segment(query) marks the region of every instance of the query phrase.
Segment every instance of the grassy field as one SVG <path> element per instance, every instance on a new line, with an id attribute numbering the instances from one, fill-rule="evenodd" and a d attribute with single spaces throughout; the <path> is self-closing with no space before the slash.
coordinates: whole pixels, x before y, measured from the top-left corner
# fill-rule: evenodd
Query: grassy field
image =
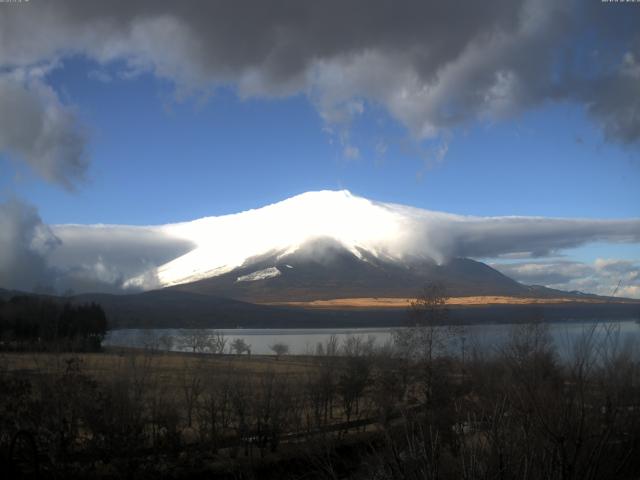
<path id="1" fill-rule="evenodd" d="M 628 352 L 606 343 L 593 347 L 592 355 L 608 359 L 584 371 L 582 351 L 573 363 L 558 361 L 545 323 L 517 326 L 506 348 L 485 357 L 470 355 L 461 362 L 453 358 L 410 357 L 398 352 L 368 349 L 366 343 L 349 343 L 315 356 L 214 355 L 113 348 L 100 353 L 0 352 L 0 459 L 12 457 L 12 441 L 25 433 L 34 441 L 23 443 L 20 457 L 30 461 L 11 463 L 12 467 L 38 465 L 30 478 L 42 478 L 41 472 L 53 478 L 225 478 L 298 479 L 430 478 L 425 471 L 442 471 L 440 478 L 499 478 L 505 467 L 518 473 L 518 478 L 561 478 L 560 473 L 571 470 L 578 473 L 570 478 L 609 478 L 638 479 L 630 473 L 640 471 L 640 413 L 639 362 Z M 428 339 L 429 329 L 415 332 L 415 340 Z"/>
<path id="2" fill-rule="evenodd" d="M 70 359 L 78 359 L 82 372 L 98 380 L 112 378 L 136 370 L 143 370 L 147 376 L 161 379 L 166 386 L 179 386 L 185 372 L 195 371 L 218 372 L 227 372 L 231 370 L 242 376 L 257 376 L 269 371 L 293 377 L 300 376 L 314 370 L 318 366 L 308 357 L 301 356 L 277 358 L 273 356 L 249 355 L 214 355 L 173 352 L 151 353 L 141 349 L 107 348 L 101 353 L 0 352 L 0 368 L 6 373 L 34 374 L 63 374 L 68 367 Z"/>
<path id="3" fill-rule="evenodd" d="M 457 306 L 511 305 L 552 305 L 572 303 L 597 304 L 605 303 L 605 300 L 597 298 L 538 298 L 503 296 L 469 296 L 465 297 L 451 297 L 446 300 L 446 305 Z M 290 302 L 272 303 L 272 305 L 279 305 L 321 309 L 352 308 L 394 308 L 407 309 L 415 299 L 409 298 L 391 298 L 377 297 L 375 298 L 347 298 L 324 300 L 318 300 L 302 302 Z M 637 303 L 636 301 L 624 299 L 615 299 L 616 303 Z"/>

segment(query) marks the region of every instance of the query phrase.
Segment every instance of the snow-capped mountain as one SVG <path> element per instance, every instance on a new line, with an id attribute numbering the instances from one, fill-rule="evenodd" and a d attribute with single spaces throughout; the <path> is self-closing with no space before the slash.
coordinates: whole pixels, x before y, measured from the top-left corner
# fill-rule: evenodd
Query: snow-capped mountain
<path id="1" fill-rule="evenodd" d="M 398 205 L 378 203 L 353 195 L 347 191 L 322 191 L 305 193 L 269 206 L 236 214 L 198 219 L 190 222 L 164 226 L 164 231 L 173 236 L 190 240 L 196 245 L 194 249 L 146 274 L 128 280 L 126 286 L 147 288 L 177 285 L 225 274 L 245 264 L 249 259 L 276 251 L 280 257 L 296 252 L 307 243 L 319 238 L 333 240 L 356 257 L 362 259 L 364 253 L 375 258 L 399 261 L 409 257 L 442 261 L 442 256 L 437 250 L 429 248 L 430 243 L 415 244 L 417 219 L 427 214 L 435 221 L 440 214 Z M 272 270 L 264 275 L 268 278 L 278 274 Z"/>
<path id="2" fill-rule="evenodd" d="M 410 298 L 418 295 L 426 283 L 437 282 L 446 285 L 448 293 L 455 296 L 474 295 L 523 295 L 527 293 L 526 287 L 507 277 L 481 262 L 458 258 L 448 260 L 440 265 L 430 259 L 414 258 L 410 261 L 400 261 L 386 257 L 376 256 L 363 249 L 353 252 L 331 238 L 319 238 L 306 242 L 294 252 L 283 251 L 249 259 L 241 266 L 226 273 L 197 281 L 175 286 L 171 288 L 185 292 L 219 296 L 257 303 L 326 300 L 345 298 L 390 297 Z"/>
<path id="3" fill-rule="evenodd" d="M 470 260 L 462 267 L 462 259 L 495 257 L 503 255 L 540 256 L 594 241 L 628 242 L 640 240 L 640 220 L 561 219 L 534 217 L 484 217 L 464 216 L 369 200 L 344 191 L 308 192 L 268 206 L 239 213 L 155 227 L 137 227 L 139 232 L 159 235 L 165 241 L 181 241 L 180 248 L 189 247 L 158 266 L 132 276 L 124 284 L 125 288 L 150 289 L 198 284 L 192 288 L 205 294 L 210 291 L 242 299 L 274 298 L 265 292 L 279 287 L 284 291 L 327 296 L 326 285 L 334 284 L 332 295 L 344 296 L 345 292 L 374 295 L 392 294 L 402 284 L 412 284 L 436 278 L 457 286 L 460 294 L 515 294 L 521 285 L 487 266 Z M 328 268 L 326 258 L 332 258 L 332 267 Z M 407 294 L 406 288 L 396 294 Z M 488 275 L 479 275 L 479 269 Z M 354 288 L 360 282 L 363 288 Z"/>

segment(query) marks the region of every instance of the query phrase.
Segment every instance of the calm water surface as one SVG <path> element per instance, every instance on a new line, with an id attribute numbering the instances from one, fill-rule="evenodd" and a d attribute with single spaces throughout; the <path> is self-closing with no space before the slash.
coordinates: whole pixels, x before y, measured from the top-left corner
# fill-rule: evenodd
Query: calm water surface
<path id="1" fill-rule="evenodd" d="M 391 341 L 394 328 L 356 328 L 350 329 L 204 329 L 198 332 L 215 333 L 222 333 L 227 340 L 227 346 L 236 339 L 240 338 L 250 345 L 252 354 L 268 355 L 273 353 L 269 347 L 276 343 L 284 343 L 288 345 L 291 354 L 313 354 L 318 343 L 325 343 L 335 334 L 340 345 L 349 337 L 358 336 L 365 340 L 373 338 L 376 346 L 382 346 Z M 630 346 L 637 349 L 640 344 L 640 324 L 634 320 L 596 322 L 592 321 L 549 323 L 551 335 L 561 356 L 565 356 L 572 352 L 578 342 L 595 329 L 595 335 L 601 339 L 605 334 L 605 329 L 611 332 L 608 339 L 620 346 Z M 164 336 L 171 339 L 171 350 L 178 351 L 188 349 L 182 346 L 180 341 L 189 330 L 177 329 L 121 329 L 110 331 L 103 343 L 108 346 L 143 347 L 154 345 L 162 349 L 163 343 L 157 340 Z M 511 324 L 487 324 L 466 326 L 462 335 L 451 342 L 450 349 L 462 351 L 463 346 L 466 351 L 476 348 L 480 350 L 500 349 L 508 339 L 515 326 Z"/>

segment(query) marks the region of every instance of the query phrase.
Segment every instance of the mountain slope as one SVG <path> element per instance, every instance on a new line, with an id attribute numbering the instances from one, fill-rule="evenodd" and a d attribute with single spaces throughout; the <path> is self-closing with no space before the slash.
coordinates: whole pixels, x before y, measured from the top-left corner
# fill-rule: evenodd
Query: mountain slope
<path id="1" fill-rule="evenodd" d="M 242 266 L 250 259 L 273 252 L 282 254 L 295 252 L 308 242 L 318 238 L 330 238 L 357 257 L 365 250 L 377 258 L 401 259 L 411 248 L 401 244 L 407 239 L 408 217 L 401 209 L 412 210 L 407 207 L 392 208 L 391 204 L 382 204 L 352 195 L 345 191 L 335 192 L 323 191 L 305 193 L 272 205 L 231 215 L 204 218 L 186 223 L 172 225 L 165 227 L 173 236 L 190 239 L 196 246 L 193 250 L 157 268 L 153 273 L 129 279 L 126 286 L 146 289 L 176 285 L 222 275 Z M 424 258 L 433 258 L 426 246 L 414 255 Z"/>
<path id="2" fill-rule="evenodd" d="M 226 273 L 209 278 L 172 287 L 179 291 L 216 295 L 258 303 L 362 297 L 415 297 L 426 283 L 437 282 L 445 285 L 449 294 L 454 296 L 477 295 L 524 295 L 528 292 L 527 288 L 486 265 L 475 260 L 456 258 L 439 265 L 431 259 L 416 258 L 399 261 L 378 257 L 363 249 L 358 249 L 357 254 L 350 251 L 333 239 L 326 238 L 313 240 L 303 244 L 294 253 L 275 252 L 248 260 L 243 266 Z"/>
<path id="3" fill-rule="evenodd" d="M 493 258 L 510 254 L 538 256 L 595 241 L 635 242 L 640 240 L 640 220 L 557 219 L 536 217 L 479 217 L 455 215 L 395 204 L 372 201 L 344 191 L 320 191 L 301 194 L 271 205 L 238 213 L 161 226 L 161 234 L 174 240 L 186 241 L 191 249 L 161 265 L 156 264 L 124 282 L 124 287 L 145 290 L 181 286 L 180 290 L 230 296 L 252 301 L 281 300 L 288 294 L 298 299 L 372 295 L 412 296 L 427 281 L 445 281 L 454 295 L 520 295 L 523 287 L 482 264 L 465 259 L 474 258 Z M 554 296 L 553 292 L 533 289 L 529 291 Z"/>

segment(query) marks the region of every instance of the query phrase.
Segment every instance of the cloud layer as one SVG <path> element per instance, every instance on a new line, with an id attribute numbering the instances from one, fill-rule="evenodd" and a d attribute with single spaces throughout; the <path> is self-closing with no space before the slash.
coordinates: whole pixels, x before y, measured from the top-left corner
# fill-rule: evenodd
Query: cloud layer
<path id="1" fill-rule="evenodd" d="M 600 258 L 591 264 L 582 262 L 562 261 L 503 263 L 495 263 L 491 265 L 508 276 L 526 284 L 536 284 L 558 289 L 571 291 L 576 290 L 603 295 L 614 295 L 624 297 L 640 298 L 640 262 L 636 261 L 605 259 Z"/>
<path id="2" fill-rule="evenodd" d="M 244 97 L 277 97 L 304 93 L 315 105 L 330 130 L 337 134 L 347 156 L 357 156 L 359 150 L 349 143 L 348 124 L 366 110 L 368 102 L 382 106 L 418 139 L 438 137 L 453 127 L 470 121 L 499 119 L 547 102 L 570 101 L 582 105 L 601 126 L 606 138 L 625 144 L 636 144 L 640 139 L 640 34 L 636 27 L 640 22 L 640 10 L 633 4 L 543 0 L 489 0 L 482 2 L 400 1 L 373 0 L 306 2 L 287 0 L 266 3 L 247 0 L 182 2 L 159 0 L 96 2 L 65 0 L 54 2 L 34 1 L 0 9 L 0 67 L 4 70 L 26 68 L 80 54 L 108 66 L 112 61 L 125 66 L 125 76 L 147 71 L 174 82 L 179 92 L 214 89 L 220 86 L 232 86 Z M 0 148 L 16 149 L 48 179 L 70 181 L 59 169 L 77 171 L 82 142 L 69 137 L 67 113 L 52 120 L 60 126 L 43 133 L 45 145 L 56 138 L 61 146 L 54 156 L 46 146 L 31 151 L 34 140 L 2 141 Z M 35 94 L 33 86 L 12 86 L 24 98 L 25 109 L 38 109 L 27 100 Z M 55 105 L 54 111 L 62 111 L 50 91 L 40 109 Z M 52 167 L 52 157 L 66 156 L 70 159 Z"/>
<path id="3" fill-rule="evenodd" d="M 186 239 L 177 238 L 159 227 L 84 225 L 48 226 L 42 222 L 35 207 L 15 199 L 0 204 L 0 288 L 34 291 L 63 293 L 70 289 L 76 292 L 122 292 L 125 280 L 133 276 L 148 274 L 153 276 L 154 268 L 190 250 L 194 245 Z"/>
<path id="4" fill-rule="evenodd" d="M 37 285 L 47 285 L 60 291 L 70 288 L 76 291 L 119 291 L 124 287 L 151 288 L 194 280 L 228 271 L 244 263 L 247 259 L 273 251 L 293 251 L 319 236 L 332 238 L 357 255 L 362 248 L 375 255 L 397 261 L 409 261 L 413 258 L 432 258 L 439 262 L 455 257 L 481 258 L 510 256 L 541 257 L 592 242 L 640 243 L 640 219 L 604 220 L 521 217 L 468 217 L 424 210 L 398 205 L 373 202 L 346 192 L 308 192 L 269 206 L 232 215 L 205 218 L 189 222 L 151 227 L 107 225 L 63 225 L 48 227 L 42 223 L 33 208 L 15 201 L 3 205 L 0 218 L 2 255 L 0 265 L 0 286 L 30 290 Z M 633 267 L 623 263 L 604 263 L 591 267 L 573 263 L 533 263 L 499 266 L 507 274 L 529 283 L 539 283 L 558 286 L 593 277 L 593 271 L 614 273 Z M 592 282 L 583 288 L 593 292 L 598 287 Z"/>
<path id="5" fill-rule="evenodd" d="M 50 227 L 60 241 L 60 245 L 48 255 L 48 263 L 56 272 L 56 285 L 58 289 L 71 289 L 75 291 L 102 291 L 115 292 L 122 291 L 124 284 L 129 278 L 142 275 L 148 284 L 154 284 L 155 268 L 186 253 L 194 247 L 193 243 L 188 239 L 176 237 L 162 227 L 105 225 L 62 225 Z"/>
<path id="6" fill-rule="evenodd" d="M 255 257 L 270 252 L 294 251 L 318 237 L 332 238 L 358 256 L 361 248 L 382 258 L 403 262 L 418 257 L 444 262 L 453 257 L 491 258 L 508 257 L 541 257 L 560 253 L 564 250 L 593 242 L 640 243 L 640 219 L 615 220 L 563 219 L 536 217 L 469 217 L 371 201 L 343 191 L 307 192 L 269 206 L 232 215 L 202 218 L 195 221 L 159 226 L 89 225 L 43 225 L 34 208 L 14 200 L 0 206 L 0 287 L 32 290 L 36 285 L 47 285 L 60 291 L 70 288 L 76 291 L 119 291 L 124 287 L 151 288 L 190 281 L 228 271 Z M 602 260 L 592 266 L 571 262 L 529 262 L 498 264 L 498 268 L 524 282 L 567 287 L 599 292 L 618 276 L 625 281 L 625 289 L 638 281 L 637 265 L 632 262 Z M 597 279 L 605 279 L 608 283 L 597 284 Z"/>

